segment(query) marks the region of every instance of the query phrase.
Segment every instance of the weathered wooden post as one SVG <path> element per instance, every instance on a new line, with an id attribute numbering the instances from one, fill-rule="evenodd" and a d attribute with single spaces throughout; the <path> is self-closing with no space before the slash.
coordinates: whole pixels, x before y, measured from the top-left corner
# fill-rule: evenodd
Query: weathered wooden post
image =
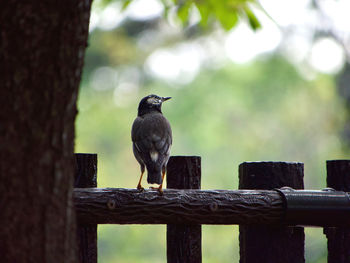
<path id="1" fill-rule="evenodd" d="M 240 263 L 300 263 L 305 262 L 304 255 L 304 229 L 300 227 L 256 226 L 246 226 L 240 225 L 239 229 L 240 253 Z M 303 178 L 303 163 L 269 162 L 245 162 L 239 165 L 239 189 L 253 189 L 270 190 L 287 186 L 296 189 L 304 189 Z"/>
<path id="2" fill-rule="evenodd" d="M 350 228 L 346 227 L 328 227 L 323 229 L 326 235 L 328 240 L 328 263 L 350 263 Z M 336 190 L 348 192 L 350 191 L 350 160 L 331 160 L 327 162 L 327 186 Z"/>
<path id="3" fill-rule="evenodd" d="M 202 263 L 201 244 L 201 225 L 175 225 L 169 224 L 167 227 L 167 263 Z M 201 179 L 201 157 L 195 156 L 172 156 L 169 160 L 167 167 L 167 188 L 178 189 L 200 189 Z"/>
<path id="4" fill-rule="evenodd" d="M 77 231 L 78 245 L 79 263 L 97 263 L 97 224 L 89 225 L 83 225 L 78 223 Z M 88 188 L 97 187 L 97 154 L 75 154 L 76 158 L 76 168 L 74 188 Z"/>

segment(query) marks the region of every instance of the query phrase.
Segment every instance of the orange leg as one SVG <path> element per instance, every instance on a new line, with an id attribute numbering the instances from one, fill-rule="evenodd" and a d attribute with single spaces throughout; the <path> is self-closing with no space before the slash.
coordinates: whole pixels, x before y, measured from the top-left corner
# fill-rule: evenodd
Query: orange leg
<path id="1" fill-rule="evenodd" d="M 152 189 L 157 189 L 160 195 L 164 195 L 163 194 L 162 186 L 164 181 L 165 175 L 165 169 L 163 169 L 162 172 L 162 181 L 159 187 L 158 188 L 156 187 L 149 187 Z"/>
<path id="2" fill-rule="evenodd" d="M 163 169 L 162 172 L 162 182 L 158 189 L 158 192 L 161 194 L 159 195 L 163 195 L 163 193 L 162 186 L 164 181 L 165 175 L 165 169 Z"/>
<path id="3" fill-rule="evenodd" d="M 137 187 L 138 190 L 143 191 L 144 189 L 141 185 L 141 183 L 145 169 L 144 166 L 141 166 L 141 174 Z"/>

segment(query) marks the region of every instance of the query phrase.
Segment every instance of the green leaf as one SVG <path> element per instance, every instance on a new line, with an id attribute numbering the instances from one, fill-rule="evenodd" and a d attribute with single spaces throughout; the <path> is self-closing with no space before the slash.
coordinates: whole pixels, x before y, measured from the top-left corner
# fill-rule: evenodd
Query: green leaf
<path id="1" fill-rule="evenodd" d="M 221 9 L 216 12 L 216 16 L 223 28 L 228 31 L 229 30 L 233 28 L 237 23 L 239 19 L 237 11 L 236 11 L 232 9 Z"/>
<path id="2" fill-rule="evenodd" d="M 197 8 L 198 9 L 201 16 L 200 24 L 203 26 L 207 26 L 208 25 L 208 21 L 210 14 L 210 10 L 208 6 L 209 5 L 204 4 L 203 5 L 201 1 L 200 3 L 199 1 L 195 3 L 195 4 Z"/>
<path id="3" fill-rule="evenodd" d="M 245 7 L 244 12 L 245 10 L 245 14 L 246 14 L 250 25 L 253 30 L 257 30 L 257 29 L 261 28 L 261 25 L 259 21 L 255 15 L 252 11 L 252 10 L 247 7 Z"/>
<path id="4" fill-rule="evenodd" d="M 177 12 L 177 16 L 179 17 L 183 24 L 186 24 L 188 22 L 189 16 L 189 11 L 192 4 L 190 1 L 187 1 L 183 3 L 183 4 L 178 7 Z"/>
<path id="5" fill-rule="evenodd" d="M 209 19 L 215 18 L 225 30 L 229 30 L 236 26 L 241 17 L 247 18 L 250 26 L 254 30 L 261 28 L 261 24 L 253 12 L 249 7 L 248 4 L 252 4 L 256 3 L 255 0 L 160 0 L 164 7 L 164 17 L 166 18 L 168 14 L 168 10 L 172 7 L 177 7 L 176 15 L 185 27 L 186 26 L 190 17 L 191 8 L 197 8 L 201 16 L 200 23 L 203 27 L 207 27 L 209 23 Z M 122 3 L 122 10 L 125 10 L 133 0 L 120 0 Z M 105 5 L 116 0 L 98 0 Z"/>
<path id="6" fill-rule="evenodd" d="M 123 1 L 122 9 L 120 10 L 124 11 L 129 5 L 132 1 L 133 0 L 127 0 Z"/>

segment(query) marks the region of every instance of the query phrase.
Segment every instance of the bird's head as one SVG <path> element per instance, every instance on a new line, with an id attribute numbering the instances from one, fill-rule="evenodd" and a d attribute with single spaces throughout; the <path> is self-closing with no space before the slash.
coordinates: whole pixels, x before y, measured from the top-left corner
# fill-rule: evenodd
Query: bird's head
<path id="1" fill-rule="evenodd" d="M 161 113 L 161 107 L 163 102 L 167 100 L 171 99 L 171 97 L 160 97 L 156 95 L 152 94 L 145 97 L 140 101 L 138 109 L 138 116 L 154 111 L 157 111 Z"/>

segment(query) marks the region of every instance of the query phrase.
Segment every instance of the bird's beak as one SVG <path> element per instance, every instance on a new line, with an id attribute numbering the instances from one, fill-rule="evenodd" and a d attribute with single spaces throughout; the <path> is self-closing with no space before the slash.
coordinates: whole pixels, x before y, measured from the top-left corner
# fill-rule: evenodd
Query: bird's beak
<path id="1" fill-rule="evenodd" d="M 162 97 L 161 101 L 162 99 L 162 103 L 163 102 L 167 100 L 171 99 L 171 97 Z"/>

